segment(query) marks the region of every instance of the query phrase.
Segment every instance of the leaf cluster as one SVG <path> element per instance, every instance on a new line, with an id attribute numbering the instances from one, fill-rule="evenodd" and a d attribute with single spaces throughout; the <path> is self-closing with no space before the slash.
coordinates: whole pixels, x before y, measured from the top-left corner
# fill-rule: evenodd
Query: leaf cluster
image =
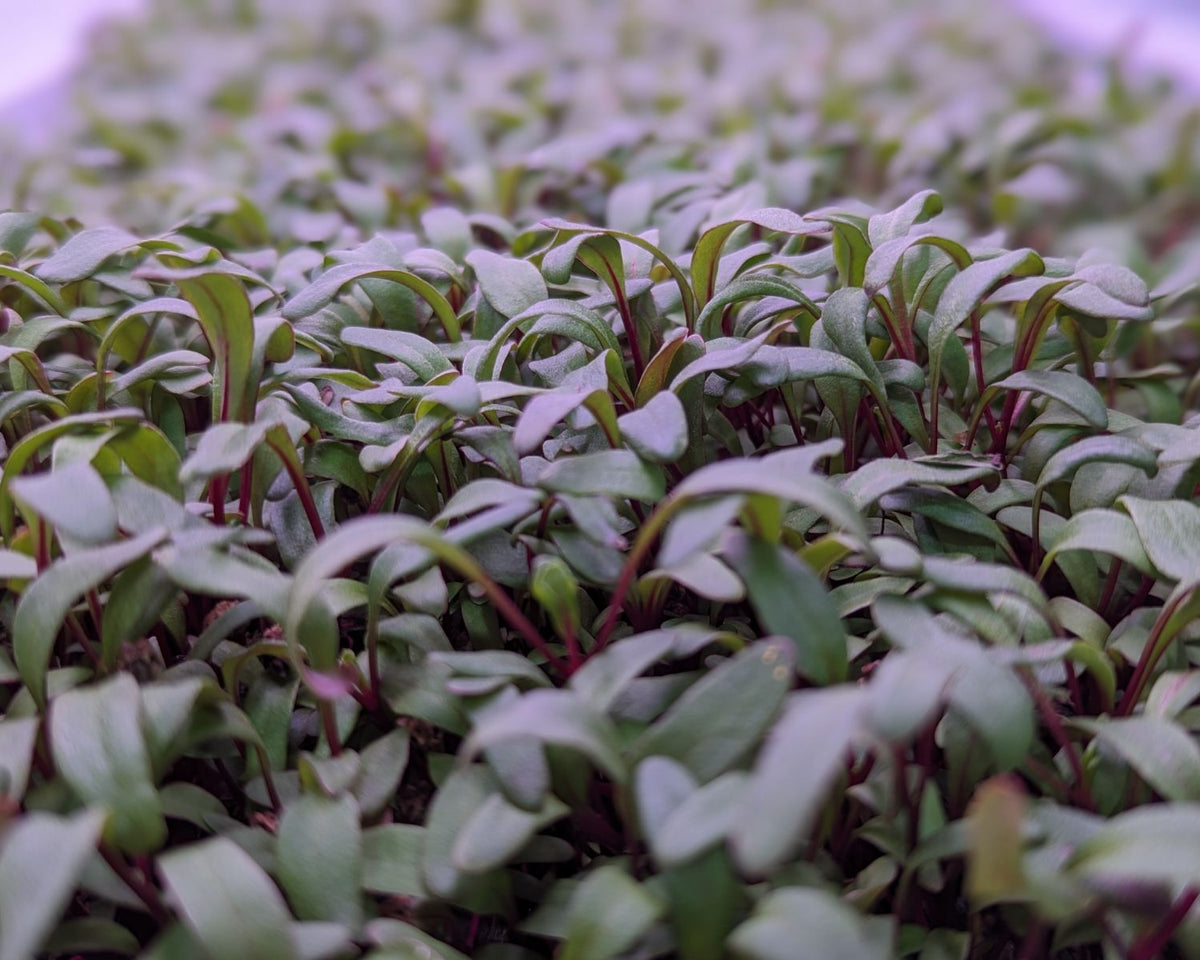
<path id="1" fill-rule="evenodd" d="M 1200 670 L 1200 440 L 1195 363 L 1186 350 L 1200 265 L 1181 248 L 1137 272 L 1097 245 L 1060 257 L 1085 234 L 1032 247 L 977 233 L 963 204 L 971 166 L 961 146 L 935 157 L 948 190 L 906 193 L 921 127 L 844 139 L 898 82 L 886 57 L 875 75 L 831 82 L 795 116 L 833 168 L 860 148 L 895 201 L 779 202 L 767 158 L 721 167 L 747 146 L 717 103 L 680 110 L 681 155 L 664 146 L 676 126 L 535 162 L 563 147 L 539 121 L 585 108 L 590 45 L 561 90 L 545 37 L 582 37 L 575 4 L 458 5 L 386 5 L 349 3 L 310 63 L 365 75 L 312 92 L 268 56 L 192 89 L 190 115 L 145 98 L 146 128 L 114 122 L 150 174 L 137 186 L 55 172 L 63 203 L 132 202 L 124 227 L 89 227 L 52 211 L 0 213 L 0 957 L 85 955 L 191 958 L 573 960 L 1200 956 Z M 295 3 L 162 4 L 136 58 L 98 58 L 107 110 L 184 28 L 226 45 L 247 29 L 297 56 L 312 43 Z M 240 140 L 204 146 L 196 162 L 243 155 L 230 202 L 198 207 L 176 163 L 219 113 L 244 116 Z M 369 70 L 409 54 L 438 99 L 404 127 L 371 121 Z M 817 16 L 835 38 L 850 3 L 798 15 L 786 4 L 747 4 L 746 31 Z M 632 122 L 673 115 L 661 89 L 622 90 L 612 110 Z M 972 59 L 961 21 L 949 13 L 933 27 L 946 59 Z M 429 136 L 468 101 L 479 108 L 446 154 Z M 709 66 L 713 98 L 744 39 L 735 33 Z M 455 83 L 432 68 L 447 45 L 469 54 Z M 638 32 L 614 28 L 630 77 L 643 54 Z M 1108 127 L 1122 130 L 1150 100 L 1104 106 Z M 429 33 L 394 50 L 379 39 L 419 21 Z M 681 173 L 681 159 L 737 172 L 728 179 Z M 684 49 L 700 50 L 713 24 L 694 16 Z M 142 190 L 173 198 L 138 225 Z M 914 22 L 903 12 L 871 26 L 882 38 Z M 412 135 L 427 166 L 390 150 Z M 612 6 L 617 25 L 656 14 Z M 1001 41 L 986 70 L 1010 67 Z M 529 47 L 495 44 L 507 29 Z M 1123 234 L 1152 245 L 1159 230 Z"/>

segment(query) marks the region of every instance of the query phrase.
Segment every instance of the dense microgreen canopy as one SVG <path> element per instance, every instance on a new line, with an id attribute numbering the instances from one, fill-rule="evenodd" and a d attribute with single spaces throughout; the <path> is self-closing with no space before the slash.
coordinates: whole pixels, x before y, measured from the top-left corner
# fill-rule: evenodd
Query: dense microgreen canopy
<path id="1" fill-rule="evenodd" d="M 0 175 L 0 417 L 0 957 L 572 959 L 1200 957 L 1200 505 L 1195 237 L 1195 110 L 1170 90 L 1056 54 L 1021 27 L 972 3 L 734 2 L 163 0 L 144 24 L 106 30 L 78 80 L 82 107 L 45 153 L 14 145 Z"/>

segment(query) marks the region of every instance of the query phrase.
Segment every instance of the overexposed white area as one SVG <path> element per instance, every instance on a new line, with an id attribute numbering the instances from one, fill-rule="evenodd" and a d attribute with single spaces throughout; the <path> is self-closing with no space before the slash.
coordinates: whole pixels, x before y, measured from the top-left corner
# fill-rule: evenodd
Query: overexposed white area
<path id="1" fill-rule="evenodd" d="M 1200 94 L 1200 0 L 1007 0 L 1037 22 L 1066 47 L 1107 55 L 1119 52 L 1133 66 L 1172 74 Z M 6 40 L 0 60 L 0 122 L 16 120 L 39 128 L 53 120 L 42 112 L 59 113 L 63 107 L 60 98 L 38 96 L 64 79 L 83 54 L 88 28 L 106 16 L 135 14 L 145 8 L 150 0 L 0 0 L 0 30 Z"/>
<path id="2" fill-rule="evenodd" d="M 0 26 L 6 39 L 0 61 L 0 105 L 7 105 L 35 92 L 58 79 L 70 70 L 82 53 L 87 30 L 95 21 L 111 15 L 132 14 L 143 8 L 144 0 L 0 0 Z"/>
<path id="3" fill-rule="evenodd" d="M 1200 93 L 1200 0 L 1012 0 L 1015 4 L 1067 46 L 1105 55 L 1118 53 L 1131 67 L 1171 74 L 1190 90 Z"/>

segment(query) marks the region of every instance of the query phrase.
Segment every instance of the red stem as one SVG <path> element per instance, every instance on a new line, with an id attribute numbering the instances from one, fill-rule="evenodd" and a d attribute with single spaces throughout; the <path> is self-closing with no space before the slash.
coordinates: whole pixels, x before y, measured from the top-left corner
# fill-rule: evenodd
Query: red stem
<path id="1" fill-rule="evenodd" d="M 102 842 L 99 847 L 100 855 L 118 877 L 142 902 L 158 924 L 165 925 L 170 919 L 170 915 L 163 903 L 157 889 L 143 876 L 139 876 L 138 872 L 116 851 Z"/>
<path id="2" fill-rule="evenodd" d="M 228 486 L 228 476 L 222 475 L 211 478 L 210 483 L 210 501 L 212 508 L 214 525 L 224 525 L 226 521 L 225 514 L 225 503 Z"/>
<path id="3" fill-rule="evenodd" d="M 540 652 L 563 679 L 570 675 L 570 669 L 549 646 L 535 626 L 527 618 L 503 589 L 488 577 L 477 582 L 500 614 L 528 643 Z"/>
<path id="4" fill-rule="evenodd" d="M 239 480 L 239 511 L 245 524 L 250 525 L 250 501 L 253 483 L 253 459 L 249 459 L 241 468 Z"/>
<path id="5" fill-rule="evenodd" d="M 332 757 L 341 756 L 342 748 L 336 725 L 336 716 L 334 712 L 332 702 L 321 698 L 318 702 L 318 710 L 326 739 L 329 745 Z"/>
<path id="6" fill-rule="evenodd" d="M 1065 753 L 1076 783 L 1071 789 L 1077 804 L 1085 810 L 1092 811 L 1096 809 L 1086 782 L 1081 758 L 1077 746 L 1068 737 L 1057 712 L 1038 683 L 1027 670 L 1020 670 L 1019 676 L 1033 699 L 1044 722 L 1055 741 Z"/>
<path id="7" fill-rule="evenodd" d="M 292 451 L 285 451 L 275 448 L 277 454 L 283 462 L 299 498 L 315 538 L 320 541 L 325 535 L 324 528 L 311 493 L 311 489 L 302 469 L 295 463 Z"/>
<path id="8" fill-rule="evenodd" d="M 567 648 L 568 656 L 568 670 L 572 675 L 582 664 L 583 660 L 582 653 L 576 632 L 569 625 L 564 631 L 563 639 Z"/>
<path id="9" fill-rule="evenodd" d="M 1171 908 L 1167 915 L 1150 932 L 1133 944 L 1128 955 L 1130 960 L 1155 960 L 1161 953 L 1184 920 L 1200 895 L 1200 889 L 1189 886 Z"/>
<path id="10" fill-rule="evenodd" d="M 70 614 L 66 619 L 66 623 L 74 638 L 78 642 L 93 665 L 100 667 L 101 661 L 92 643 L 74 615 Z"/>
<path id="11" fill-rule="evenodd" d="M 607 270 L 618 309 L 630 347 L 631 356 L 634 366 L 636 380 L 640 382 L 645 365 L 637 335 L 637 328 L 624 292 L 619 282 L 611 270 Z"/>
<path id="12" fill-rule="evenodd" d="M 48 524 L 43 521 L 38 523 L 38 530 L 35 545 L 35 557 L 39 574 L 43 572 L 51 563 L 51 553 L 50 532 Z"/>
<path id="13" fill-rule="evenodd" d="M 641 563 L 649 549 L 649 542 L 640 550 L 637 542 L 627 558 L 614 589 L 606 618 L 596 637 L 596 642 L 593 649 L 597 653 L 605 647 L 625 605 L 627 597 Z"/>
<path id="14" fill-rule="evenodd" d="M 1015 416 L 1018 391 L 1010 391 L 1006 397 L 1004 405 L 999 422 L 999 432 L 993 433 L 994 440 L 991 453 L 996 454 L 1003 454 L 1007 446 L 1007 442 L 1012 423 Z"/>
<path id="15" fill-rule="evenodd" d="M 371 710 L 377 709 L 381 699 L 381 682 L 378 652 L 378 632 L 375 613 L 373 613 L 368 635 L 367 644 L 369 687 L 369 697 L 372 705 Z"/>
<path id="16" fill-rule="evenodd" d="M 1097 610 L 1102 618 L 1107 620 L 1109 609 L 1123 565 L 1119 558 L 1113 558 L 1103 586 L 1102 593 L 1097 606 Z"/>
<path id="17" fill-rule="evenodd" d="M 1163 651 L 1157 649 L 1163 632 L 1169 619 L 1188 594 L 1181 594 L 1162 608 L 1157 618 L 1128 685 L 1116 711 L 1116 716 L 1121 717 L 1129 716 L 1136 705 L 1150 673 L 1160 658 Z"/>
<path id="18" fill-rule="evenodd" d="M 978 388 L 981 399 L 986 389 L 983 360 L 982 342 L 978 310 L 971 315 L 972 354 Z M 983 409 L 983 415 L 988 425 L 989 433 L 993 438 L 996 434 L 996 420 L 989 407 L 985 405 Z"/>

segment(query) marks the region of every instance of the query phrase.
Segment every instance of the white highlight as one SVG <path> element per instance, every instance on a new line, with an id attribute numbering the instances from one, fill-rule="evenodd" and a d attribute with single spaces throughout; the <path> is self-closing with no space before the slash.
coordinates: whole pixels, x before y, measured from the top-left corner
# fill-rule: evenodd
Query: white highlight
<path id="1" fill-rule="evenodd" d="M 1200 93 L 1200 4 L 1193 0 L 1014 0 L 1015 4 L 1034 20 L 1044 26 L 1065 45 L 1104 55 L 1115 54 L 1138 70 L 1171 74 L 1188 90 Z"/>
<path id="2" fill-rule="evenodd" d="M 143 0 L 0 0 L 0 20 L 6 40 L 0 62 L 0 107 L 35 92 L 65 75 L 77 62 L 83 50 L 88 28 L 95 22 L 111 15 L 137 13 L 143 6 Z"/>

